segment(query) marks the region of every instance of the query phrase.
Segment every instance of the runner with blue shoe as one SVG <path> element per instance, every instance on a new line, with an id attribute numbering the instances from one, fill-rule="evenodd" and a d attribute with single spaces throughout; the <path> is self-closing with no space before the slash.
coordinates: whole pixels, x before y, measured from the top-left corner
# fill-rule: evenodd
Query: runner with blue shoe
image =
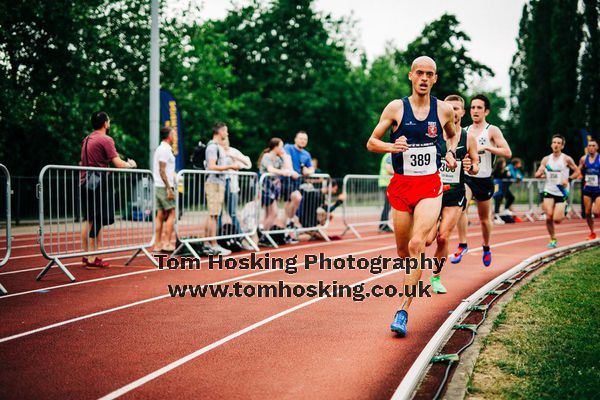
<path id="1" fill-rule="evenodd" d="M 392 153 L 392 163 L 394 174 L 388 187 L 386 194 L 392 207 L 392 216 L 398 256 L 404 258 L 410 257 L 419 260 L 424 252 L 427 236 L 438 220 L 442 201 L 442 186 L 439 170 L 444 156 L 450 169 L 456 168 L 455 145 L 451 141 L 456 135 L 454 124 L 454 112 L 450 105 L 430 95 L 431 89 L 437 80 L 436 65 L 433 59 L 423 56 L 413 60 L 409 76 L 412 86 L 412 96 L 390 102 L 383 111 L 379 121 L 367 143 L 367 150 L 378 153 Z M 395 316 L 390 328 L 401 337 L 405 336 L 408 317 L 408 309 L 412 301 L 412 297 L 406 297 Z M 422 272 L 419 264 L 416 270 L 407 271 L 404 278 L 404 286 L 413 287 L 418 285 Z M 448 152 L 444 155 L 440 149 L 443 138 L 442 128 L 446 135 Z M 390 128 L 392 129 L 389 143 L 381 140 Z"/>
<path id="2" fill-rule="evenodd" d="M 427 246 L 431 245 L 435 240 L 437 245 L 435 257 L 441 260 L 447 258 L 449 251 L 448 246 L 449 238 L 457 223 L 462 212 L 466 206 L 466 200 L 464 178 L 466 173 L 473 175 L 479 171 L 476 139 L 472 134 L 468 134 L 461 126 L 461 120 L 465 113 L 465 102 L 463 98 L 457 95 L 449 95 L 444 100 L 453 107 L 455 128 L 458 137 L 456 151 L 457 168 L 453 170 L 449 169 L 443 161 L 440 170 L 442 183 L 449 188 L 443 192 L 442 207 L 439 226 L 434 226 L 427 239 Z M 440 273 L 432 275 L 431 282 L 433 293 L 444 294 L 448 292 L 441 282 Z M 442 142 L 442 154 L 445 150 L 445 142 Z"/>
<path id="3" fill-rule="evenodd" d="M 467 232 L 468 220 L 467 215 L 468 205 L 473 197 L 476 201 L 478 214 L 481 225 L 483 240 L 483 255 L 482 259 L 484 266 L 488 267 L 492 260 L 490 245 L 492 226 L 491 200 L 494 193 L 494 185 L 492 176 L 494 160 L 496 156 L 508 158 L 512 156 L 511 150 L 500 129 L 486 122 L 486 118 L 490 112 L 490 101 L 485 95 L 479 94 L 471 98 L 470 113 L 473 124 L 465 129 L 468 133 L 472 133 L 476 136 L 479 159 L 479 172 L 472 176 L 465 176 L 467 204 L 467 208 L 463 211 L 458 223 L 459 245 L 458 249 L 454 255 L 450 257 L 451 263 L 455 264 L 459 263 L 468 251 L 467 240 Z"/>

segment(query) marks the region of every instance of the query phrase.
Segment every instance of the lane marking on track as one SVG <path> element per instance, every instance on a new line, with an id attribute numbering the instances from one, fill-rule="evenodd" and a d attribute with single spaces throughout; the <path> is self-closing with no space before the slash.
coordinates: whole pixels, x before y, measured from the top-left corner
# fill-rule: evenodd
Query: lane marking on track
<path id="1" fill-rule="evenodd" d="M 336 241 L 321 243 L 322 244 L 316 243 L 298 246 L 293 248 L 295 249 L 305 248 L 308 246 L 313 246 L 330 245 L 338 243 L 350 243 L 355 241 L 368 240 L 385 237 L 390 234 L 383 234 L 381 235 L 375 235 L 362 238 L 347 239 L 340 241 Z M 498 234 L 524 232 L 523 231 L 537 230 L 540 226 L 532 226 L 534 227 L 515 228 L 508 230 L 503 230 L 496 233 Z M 29 272 L 43 269 L 45 267 L 36 267 L 34 268 L 4 272 L 0 272 L 0 276 L 4 275 L 15 274 L 23 272 Z M 289 249 L 291 248 L 281 248 L 279 249 L 273 249 L 270 251 L 265 250 L 255 253 L 258 254 L 265 252 L 270 252 L 274 253 Z M 130 257 L 129 255 L 125 256 L 111 257 L 103 258 L 106 260 L 111 260 L 126 259 Z M 74 262 L 70 263 L 66 263 L 65 266 L 71 266 L 81 264 L 78 262 Z M 239 258 L 250 253 L 232 256 L 229 258 Z M 466 237 L 476 236 L 479 234 L 477 233 L 469 233 Z M 449 239 L 457 239 L 456 234 Z M 27 293 L 34 292 L 38 290 L 28 291 Z M 37 254 L 37 257 L 42 257 L 41 254 Z M 115 275 L 115 277 L 121 276 L 122 275 Z M 135 266 L 131 268 L 140 268 Z M 154 267 L 150 267 L 149 269 L 154 269 Z M 27 292 L 19 292 L 23 294 Z M 131 274 L 136 274 L 140 271 Z M 125 273 L 123 276 L 128 276 Z M 15 258 L 12 256 L 11 260 Z"/>
<path id="2" fill-rule="evenodd" d="M 36 293 L 42 290 L 51 290 L 68 287 L 98 282 L 125 277 L 162 271 L 168 271 L 168 269 L 163 270 L 153 267 L 131 267 L 134 268 L 145 268 L 144 270 L 136 271 L 99 278 L 97 278 L 69 283 L 20 292 L 7 294 L 0 297 L 0 301 L 8 298 Z M 283 247 L 275 249 L 262 250 L 253 254 L 280 253 L 278 252 L 292 251 L 309 248 L 327 246 L 350 243 L 358 241 L 362 242 L 369 241 L 376 239 L 381 239 L 381 235 L 364 238 L 350 239 L 346 241 L 334 241 L 322 243 L 315 243 L 291 247 Z M 248 256 L 252 253 L 246 253 L 228 257 L 236 259 Z M 209 262 L 205 259 L 201 261 L 201 265 Z M 117 258 L 127 258 L 130 256 L 125 256 Z M 79 264 L 81 263 L 73 263 L 73 265 Z"/>
<path id="3" fill-rule="evenodd" d="M 171 297 L 169 293 L 161 295 L 127 304 L 101 311 L 88 314 L 78 317 L 73 318 L 28 331 L 2 338 L 0 338 L 0 343 L 2 343 L 48 330 L 98 316 L 107 314 L 129 308 L 139 305 Z M 203 285 L 216 285 L 223 284 L 275 272 L 283 270 L 279 269 L 273 269 L 271 270 L 265 270 L 235 277 L 220 281 L 209 283 Z M 343 258 L 349 255 L 358 255 L 371 253 L 381 251 L 395 249 L 395 245 L 364 250 L 356 252 L 351 252 L 333 256 L 332 255 L 331 259 Z M 298 263 L 297 266 L 300 267 L 304 265 L 304 263 Z"/>
<path id="4" fill-rule="evenodd" d="M 77 317 L 24 332 L 6 337 L 0 339 L 0 343 L 6 342 L 52 329 L 99 316 L 130 308 L 170 297 L 170 294 L 165 294 L 127 304 L 109 309 Z M 262 271 L 211 283 L 211 285 L 215 285 L 227 283 L 262 275 L 273 272 L 280 271 L 279 269 Z M 369 249 L 358 252 L 347 253 L 331 257 L 332 259 L 345 257 L 351 254 L 357 255 L 370 253 L 379 251 L 395 249 L 395 245 L 382 247 L 373 249 Z M 500 247 L 512 244 L 516 241 L 510 241 L 497 244 L 496 246 Z M 545 236 L 533 237 L 519 241 L 530 241 L 545 237 Z M 562 233 L 561 236 L 565 236 L 571 234 L 584 232 L 586 231 Z M 388 274 L 387 273 L 376 276 L 381 277 Z M 403 270 L 390 271 L 393 272 L 399 272 Z M 298 266 L 301 266 L 305 263 L 299 263 Z M 261 281 L 247 281 L 250 282 L 263 282 Z"/>
<path id="5" fill-rule="evenodd" d="M 114 391 L 100 398 L 100 400 L 111 400 L 121 396 L 175 369 L 184 364 L 197 358 L 205 353 L 229 342 L 243 335 L 282 317 L 320 301 L 328 298 L 327 296 L 310 300 L 273 315 L 235 332 L 221 339 L 203 347 L 181 358 Z M 404 270 L 396 270 L 381 274 L 350 284 L 350 286 L 355 286 L 395 274 Z M 532 241 L 547 237 L 547 234 L 542 236 L 525 238 L 519 242 Z M 501 247 L 513 244 L 518 241 L 496 243 L 495 247 Z M 584 232 L 586 231 L 573 232 L 563 233 L 563 236 Z"/>

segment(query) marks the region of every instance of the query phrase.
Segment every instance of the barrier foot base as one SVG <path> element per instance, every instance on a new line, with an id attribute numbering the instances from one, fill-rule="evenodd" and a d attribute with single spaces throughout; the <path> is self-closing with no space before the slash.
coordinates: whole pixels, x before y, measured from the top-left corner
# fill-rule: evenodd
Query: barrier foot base
<path id="1" fill-rule="evenodd" d="M 330 242 L 331 240 L 327 234 L 326 234 L 324 230 L 320 229 L 317 230 L 317 231 L 322 237 L 325 241 Z"/>
<path id="2" fill-rule="evenodd" d="M 264 235 L 272 246 L 273 247 L 277 249 L 278 248 L 279 248 L 278 244 L 273 240 L 269 234 L 265 233 L 263 233 Z"/>
<path id="3" fill-rule="evenodd" d="M 49 271 L 53 265 L 55 265 L 62 270 L 63 273 L 69 278 L 71 282 L 75 282 L 76 280 L 75 278 L 59 259 L 55 258 L 50 261 L 50 262 L 38 275 L 36 278 L 37 281 L 40 281 Z"/>
<path id="4" fill-rule="evenodd" d="M 245 239 L 256 252 L 260 251 L 259 247 L 258 246 L 252 239 L 250 236 L 244 236 Z"/>
<path id="5" fill-rule="evenodd" d="M 3 295 L 7 294 L 8 292 L 4 287 L 4 285 L 3 287 L 0 283 L 0 296 Z"/>
<path id="6" fill-rule="evenodd" d="M 142 250 L 141 248 L 139 249 L 137 249 L 134 253 L 125 263 L 126 266 L 130 264 L 137 256 Z"/>
<path id="7" fill-rule="evenodd" d="M 348 227 L 351 231 L 357 238 L 361 238 L 361 236 L 356 229 L 352 226 L 348 226 Z"/>
<path id="8" fill-rule="evenodd" d="M 151 262 L 152 262 L 155 267 L 159 267 L 157 266 L 159 265 L 156 259 L 146 248 L 142 248 L 141 250 L 150 261 Z"/>

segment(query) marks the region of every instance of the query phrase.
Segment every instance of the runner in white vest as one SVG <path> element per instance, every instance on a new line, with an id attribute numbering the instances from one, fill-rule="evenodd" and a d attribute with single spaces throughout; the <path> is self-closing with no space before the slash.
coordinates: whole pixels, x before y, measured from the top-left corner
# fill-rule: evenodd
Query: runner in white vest
<path id="1" fill-rule="evenodd" d="M 483 253 L 482 260 L 485 267 L 489 266 L 492 260 L 491 256 L 490 241 L 492 227 L 491 210 L 491 199 L 494 193 L 494 187 L 492 175 L 494 158 L 498 156 L 509 158 L 513 155 L 511 150 L 500 129 L 486 122 L 486 118 L 490 112 L 490 100 L 484 95 L 480 94 L 471 98 L 470 111 L 473 124 L 467 128 L 467 132 L 476 136 L 479 158 L 479 172 L 473 176 L 465 176 L 467 202 L 467 207 L 463 212 L 458 222 L 459 244 L 457 252 L 449 258 L 453 264 L 459 263 L 468 250 L 466 238 L 468 221 L 467 217 L 468 205 L 473 197 L 477 202 L 478 215 L 480 220 L 483 239 Z"/>
<path id="2" fill-rule="evenodd" d="M 535 178 L 545 178 L 546 180 L 543 191 L 543 209 L 546 219 L 546 226 L 551 239 L 548 248 L 553 248 L 557 247 L 557 243 L 554 224 L 561 223 L 565 215 L 565 208 L 569 187 L 569 179 L 574 179 L 580 174 L 577 166 L 572 158 L 562 152 L 566 142 L 565 138 L 559 134 L 555 134 L 552 138 L 551 148 L 553 153 L 542 159 L 540 166 L 535 174 Z M 569 174 L 569 169 L 575 171 L 570 178 Z"/>

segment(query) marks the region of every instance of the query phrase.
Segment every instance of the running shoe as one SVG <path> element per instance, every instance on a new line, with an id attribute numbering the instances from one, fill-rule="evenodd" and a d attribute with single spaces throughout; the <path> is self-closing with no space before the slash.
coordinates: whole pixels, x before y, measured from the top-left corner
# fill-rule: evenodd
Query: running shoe
<path id="1" fill-rule="evenodd" d="M 551 239 L 549 244 L 546 246 L 549 248 L 556 248 L 557 246 L 557 239 Z"/>
<path id="2" fill-rule="evenodd" d="M 457 252 L 450 256 L 450 259 L 451 263 L 456 264 L 460 263 L 460 260 L 461 262 L 463 256 L 468 252 L 468 247 L 459 247 L 457 251 Z"/>
<path id="3" fill-rule="evenodd" d="M 408 316 L 407 312 L 404 310 L 400 310 L 396 312 L 393 323 L 391 325 L 391 331 L 396 332 L 399 337 L 405 337 L 407 329 L 406 327 Z"/>
<path id="4" fill-rule="evenodd" d="M 433 290 L 433 292 L 439 294 L 443 294 L 447 293 L 447 291 L 441 282 L 440 277 L 439 275 L 435 275 L 431 277 L 431 283 Z"/>
<path id="5" fill-rule="evenodd" d="M 380 231 L 378 232 L 390 233 L 394 231 L 386 224 L 384 225 L 380 225 L 378 229 Z"/>
<path id="6" fill-rule="evenodd" d="M 482 260 L 485 267 L 489 267 L 491 265 L 492 259 L 492 255 L 491 250 L 489 251 L 483 251 L 483 253 Z"/>
<path id="7" fill-rule="evenodd" d="M 523 222 L 523 219 L 517 216 L 514 216 L 514 220 L 516 223 L 520 223 Z"/>
<path id="8" fill-rule="evenodd" d="M 87 268 L 93 269 L 102 268 L 107 268 L 111 265 L 107 262 L 104 262 L 103 260 L 99 258 L 95 258 L 94 262 L 89 262 L 89 258 L 87 264 Z"/>
<path id="9" fill-rule="evenodd" d="M 597 238 L 597 234 L 595 233 L 591 233 L 587 238 L 587 240 L 595 240 Z"/>
<path id="10" fill-rule="evenodd" d="M 217 245 L 212 248 L 215 251 L 216 255 L 220 255 L 225 256 L 229 255 L 233 252 L 231 250 L 223 248 L 222 246 L 218 245 Z"/>
<path id="11" fill-rule="evenodd" d="M 284 240 L 286 245 L 287 244 L 298 244 L 299 242 L 300 241 L 294 238 L 289 235 L 285 235 Z"/>

